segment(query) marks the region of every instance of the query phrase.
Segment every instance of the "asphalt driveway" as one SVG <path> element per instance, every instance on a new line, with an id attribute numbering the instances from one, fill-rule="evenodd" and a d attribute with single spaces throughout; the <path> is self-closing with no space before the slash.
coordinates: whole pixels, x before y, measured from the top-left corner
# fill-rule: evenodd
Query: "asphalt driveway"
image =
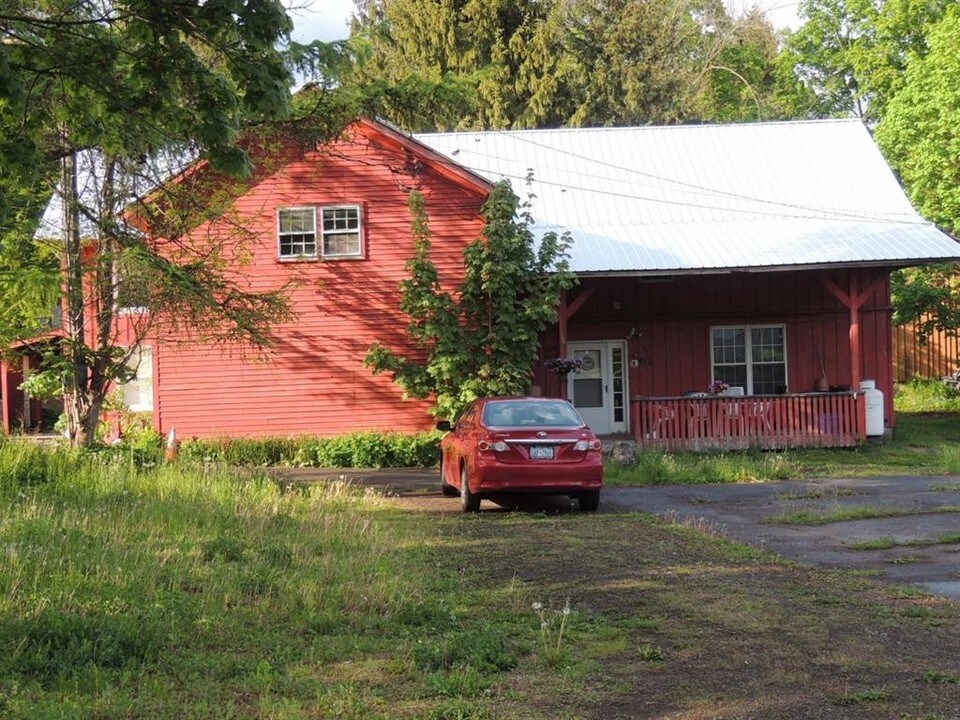
<path id="1" fill-rule="evenodd" d="M 888 477 L 884 478 L 832 479 L 729 485 L 698 485 L 606 488 L 601 503 L 608 509 L 634 510 L 701 524 L 727 537 L 769 550 L 793 560 L 812 565 L 872 571 L 891 581 L 915 585 L 937 595 L 960 599 L 960 478 Z M 777 516 L 807 511 L 820 516 L 858 508 L 888 510 L 896 516 L 805 525 L 776 522 Z M 856 544 L 869 542 L 891 546 L 857 550 Z"/>
<path id="2" fill-rule="evenodd" d="M 890 581 L 918 586 L 931 593 L 960 600 L 960 478 L 888 477 L 881 478 L 827 479 L 727 485 L 672 485 L 641 487 L 606 487 L 602 493 L 601 511 L 639 511 L 694 524 L 725 537 L 773 551 L 786 558 L 811 565 L 871 571 Z M 444 512 L 458 512 L 458 500 L 440 497 L 436 471 L 419 469 L 334 471 L 311 469 L 277 471 L 278 480 L 289 482 L 312 482 L 344 477 L 356 484 L 379 488 L 423 510 Z M 892 517 L 851 520 L 812 525 L 777 522 L 777 516 L 805 511 L 820 515 L 861 508 L 892 512 Z M 534 509 L 568 510 L 571 504 L 565 500 L 533 504 Z M 859 549 L 855 545 L 868 542 L 887 548 Z M 484 500 L 482 512 L 498 508 Z"/>

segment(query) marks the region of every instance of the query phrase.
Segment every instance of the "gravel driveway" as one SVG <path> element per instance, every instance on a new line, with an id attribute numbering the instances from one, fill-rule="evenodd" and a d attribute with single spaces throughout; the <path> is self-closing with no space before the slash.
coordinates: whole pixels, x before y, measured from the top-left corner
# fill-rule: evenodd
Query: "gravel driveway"
<path id="1" fill-rule="evenodd" d="M 696 522 L 725 537 L 770 550 L 787 558 L 811 565 L 871 571 L 890 581 L 915 585 L 933 594 L 960 600 L 960 478 L 887 477 L 879 478 L 829 479 L 729 485 L 675 485 L 604 488 L 600 511 L 641 511 L 682 521 Z M 309 482 L 346 477 L 356 484 L 380 488 L 425 511 L 458 512 L 458 500 L 440 497 L 436 470 L 416 469 L 382 470 L 337 470 L 299 469 L 276 471 L 278 481 Z M 852 520 L 815 525 L 770 522 L 775 516 L 802 511 L 823 514 L 854 508 L 890 511 L 893 517 Z M 857 549 L 854 544 L 873 541 L 890 545 L 876 549 Z M 555 502 L 553 509 L 570 508 L 568 502 Z M 482 512 L 497 508 L 484 500 Z M 532 508 L 541 510 L 548 506 L 537 502 Z"/>

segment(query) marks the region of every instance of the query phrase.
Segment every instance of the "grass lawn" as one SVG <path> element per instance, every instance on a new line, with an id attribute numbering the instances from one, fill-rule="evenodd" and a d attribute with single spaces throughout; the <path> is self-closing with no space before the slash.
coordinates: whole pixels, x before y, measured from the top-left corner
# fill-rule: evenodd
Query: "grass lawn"
<path id="1" fill-rule="evenodd" d="M 887 718 L 929 720 L 960 717 L 960 606 L 876 582 L 867 576 L 809 570 L 699 531 L 639 514 L 436 513 L 338 485 L 285 490 L 253 474 L 191 466 L 139 470 L 121 456 L 97 457 L 0 442 L 0 718 L 298 718 L 455 720 L 613 718 Z"/>

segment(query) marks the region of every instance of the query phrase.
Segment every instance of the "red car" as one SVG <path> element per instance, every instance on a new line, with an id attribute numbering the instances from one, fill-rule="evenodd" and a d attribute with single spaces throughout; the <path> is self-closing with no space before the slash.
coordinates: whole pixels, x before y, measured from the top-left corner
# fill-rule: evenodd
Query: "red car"
<path id="1" fill-rule="evenodd" d="M 444 421 L 437 424 L 438 429 L 450 432 L 441 440 L 441 487 L 445 496 L 460 496 L 463 512 L 478 512 L 481 499 L 485 497 L 501 503 L 510 501 L 510 496 L 530 493 L 567 494 L 577 499 L 581 510 L 594 511 L 598 509 L 602 479 L 601 443 L 583 420 L 572 404 L 565 400 L 534 397 L 494 397 L 474 401 L 453 426 Z"/>

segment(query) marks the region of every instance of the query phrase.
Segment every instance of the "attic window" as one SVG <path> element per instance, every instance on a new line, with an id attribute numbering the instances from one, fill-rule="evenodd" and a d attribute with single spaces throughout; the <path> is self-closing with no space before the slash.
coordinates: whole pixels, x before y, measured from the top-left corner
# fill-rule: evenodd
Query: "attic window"
<path id="1" fill-rule="evenodd" d="M 322 233 L 323 237 L 322 252 L 324 258 L 354 258 L 362 256 L 362 244 L 360 206 L 345 206 L 323 207 L 322 212 L 323 224 Z"/>
<path id="2" fill-rule="evenodd" d="M 314 207 L 295 207 L 293 208 L 280 208 L 277 212 L 278 223 L 279 257 L 283 259 L 317 259 L 316 212 Z"/>
<path id="3" fill-rule="evenodd" d="M 284 260 L 304 260 L 358 258 L 363 257 L 361 209 L 357 204 L 319 207 L 320 229 L 317 225 L 318 209 L 312 206 L 284 208 L 277 209 L 279 259 Z"/>

